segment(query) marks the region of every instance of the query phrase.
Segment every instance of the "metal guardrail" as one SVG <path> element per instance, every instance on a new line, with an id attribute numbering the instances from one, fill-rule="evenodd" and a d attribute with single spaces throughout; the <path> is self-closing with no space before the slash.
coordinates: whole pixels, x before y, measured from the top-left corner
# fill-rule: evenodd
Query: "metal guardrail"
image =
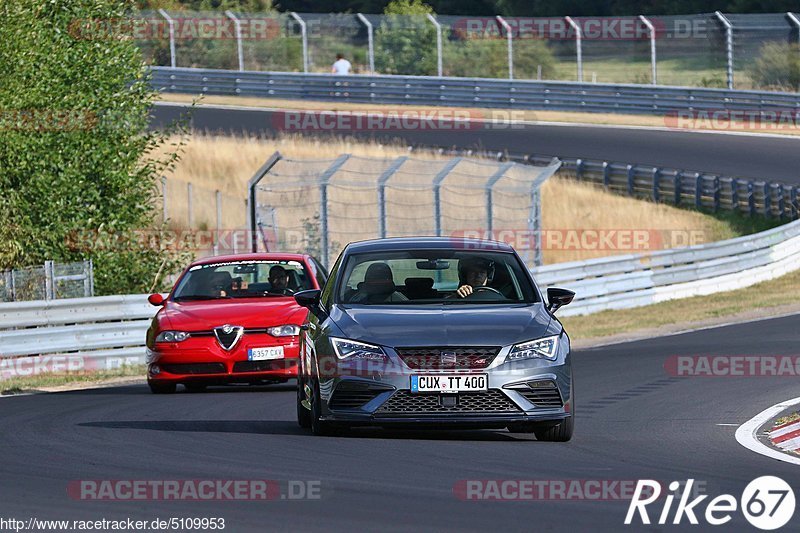
<path id="1" fill-rule="evenodd" d="M 146 294 L 5 303 L 0 304 L 0 379 L 50 372 L 74 372 L 110 369 L 129 364 L 143 364 L 145 360 L 144 336 L 156 309 L 148 303 Z"/>
<path id="2" fill-rule="evenodd" d="M 577 292 L 574 303 L 558 312 L 561 316 L 584 315 L 606 310 L 636 307 L 673 299 L 710 294 L 744 287 L 777 277 L 800 268 L 800 220 L 756 234 L 718 242 L 684 248 L 550 265 L 531 269 L 541 287 L 562 286 Z"/>
<path id="3" fill-rule="evenodd" d="M 777 277 L 800 268 L 800 220 L 757 234 L 685 248 L 549 265 L 532 269 L 540 287 L 562 286 L 575 291 L 578 295 L 573 303 L 559 311 L 560 316 L 584 315 L 606 310 L 638 307 L 663 301 L 737 289 Z M 54 364 L 73 371 L 114 368 L 124 364 L 145 363 L 144 333 L 156 310 L 147 303 L 146 294 L 79 299 L 0 304 L 0 321 L 6 329 L 0 330 L 0 378 L 54 371 Z"/>
<path id="4" fill-rule="evenodd" d="M 800 112 L 800 93 L 746 91 L 688 87 L 473 78 L 380 75 L 338 76 L 308 73 L 258 72 L 185 68 L 151 67 L 153 88 L 163 92 L 296 99 L 356 103 L 399 104 L 514 109 L 578 111 L 667 115 L 674 114 L 677 122 L 679 112 L 716 111 L 746 113 L 769 119 L 771 112 Z"/>
<path id="5" fill-rule="evenodd" d="M 800 186 L 719 175 L 705 172 L 600 160 L 562 158 L 562 170 L 574 173 L 577 179 L 603 185 L 606 189 L 620 194 L 683 206 L 714 211 L 730 210 L 751 215 L 759 215 L 796 220 L 799 215 L 798 196 Z M 538 165 L 550 160 L 552 156 L 538 155 L 511 157 Z"/>

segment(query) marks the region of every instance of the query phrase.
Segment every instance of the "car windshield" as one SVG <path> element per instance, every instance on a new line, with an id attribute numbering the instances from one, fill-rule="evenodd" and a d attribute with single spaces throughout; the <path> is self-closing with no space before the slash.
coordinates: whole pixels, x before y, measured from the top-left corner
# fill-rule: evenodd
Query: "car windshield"
<path id="1" fill-rule="evenodd" d="M 174 291 L 173 299 L 180 301 L 238 298 L 275 297 L 280 296 L 290 297 L 296 292 L 313 288 L 309 276 L 301 262 L 287 260 L 253 260 L 249 261 L 233 261 L 198 265 L 191 267 Z"/>
<path id="2" fill-rule="evenodd" d="M 366 305 L 531 303 L 539 301 L 538 293 L 523 269 L 524 267 L 514 254 L 501 252 L 438 250 L 420 250 L 354 254 L 348 258 L 337 291 L 337 303 Z"/>

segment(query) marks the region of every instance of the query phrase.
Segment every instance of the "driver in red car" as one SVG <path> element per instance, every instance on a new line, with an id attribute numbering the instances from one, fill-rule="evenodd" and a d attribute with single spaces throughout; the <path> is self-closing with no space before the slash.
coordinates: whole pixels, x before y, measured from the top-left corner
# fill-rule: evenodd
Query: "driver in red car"
<path id="1" fill-rule="evenodd" d="M 453 297 L 457 297 L 464 298 L 472 294 L 475 288 L 485 286 L 492 280 L 494 273 L 494 262 L 482 257 L 468 257 L 459 261 L 458 269 L 459 277 L 459 287 Z"/>
<path id="2" fill-rule="evenodd" d="M 289 281 L 289 273 L 286 269 L 279 265 L 274 265 L 269 272 L 269 276 L 270 288 L 268 292 L 275 294 L 288 295 L 294 294 L 294 291 L 288 287 Z"/>

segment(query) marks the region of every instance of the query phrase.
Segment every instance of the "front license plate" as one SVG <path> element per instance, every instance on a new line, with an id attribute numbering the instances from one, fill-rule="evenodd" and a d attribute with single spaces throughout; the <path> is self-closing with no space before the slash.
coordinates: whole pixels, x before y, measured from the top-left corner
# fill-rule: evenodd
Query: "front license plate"
<path id="1" fill-rule="evenodd" d="M 487 374 L 439 374 L 435 375 L 412 375 L 410 389 L 412 393 L 432 392 L 445 393 L 484 391 L 488 390 L 488 378 Z"/>
<path id="2" fill-rule="evenodd" d="M 284 358 L 284 347 L 281 346 L 274 347 L 252 348 L 248 350 L 248 360 L 253 361 L 263 360 L 282 359 Z"/>

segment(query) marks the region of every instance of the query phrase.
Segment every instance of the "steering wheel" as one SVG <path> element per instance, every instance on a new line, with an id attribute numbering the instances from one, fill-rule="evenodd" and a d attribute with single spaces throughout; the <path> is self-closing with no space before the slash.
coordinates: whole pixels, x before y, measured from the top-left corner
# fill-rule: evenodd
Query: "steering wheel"
<path id="1" fill-rule="evenodd" d="M 477 287 L 473 287 L 473 294 L 479 291 L 489 291 L 497 294 L 504 297 L 502 293 L 498 290 L 492 287 L 488 286 L 481 286 Z"/>

